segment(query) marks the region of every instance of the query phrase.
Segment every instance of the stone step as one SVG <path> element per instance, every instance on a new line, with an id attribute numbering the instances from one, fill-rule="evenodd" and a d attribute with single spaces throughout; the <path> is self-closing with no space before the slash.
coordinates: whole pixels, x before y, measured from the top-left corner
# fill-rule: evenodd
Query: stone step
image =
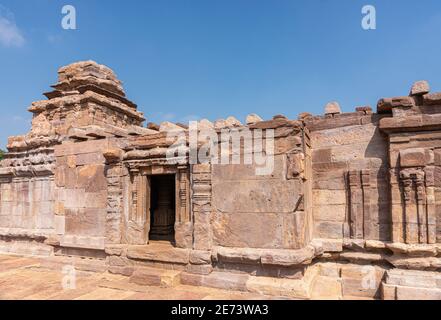
<path id="1" fill-rule="evenodd" d="M 441 300 L 441 276 L 439 272 L 435 272 L 414 270 L 393 269 L 386 272 L 386 276 L 381 286 L 382 299 L 386 300 Z"/>
<path id="2" fill-rule="evenodd" d="M 231 273 L 227 272 L 215 271 L 207 275 L 195 274 L 184 272 L 181 275 L 181 284 L 195 286 L 199 286 L 238 291 L 249 292 L 263 295 L 294 298 L 297 299 L 307 299 L 311 298 L 311 289 L 313 281 L 318 276 L 319 268 L 309 268 L 302 279 L 272 278 L 273 277 L 252 276 L 247 274 Z"/>
<path id="3" fill-rule="evenodd" d="M 41 267 L 53 270 L 62 270 L 67 266 L 72 266 L 78 271 L 95 272 L 99 272 L 99 273 L 107 271 L 106 261 L 101 259 L 84 258 L 78 257 L 56 256 L 47 257 L 38 259 Z"/>
<path id="4" fill-rule="evenodd" d="M 391 285 L 383 283 L 382 286 L 382 298 L 385 300 L 441 300 L 441 289 L 433 288 L 415 287 L 407 286 Z"/>
<path id="5" fill-rule="evenodd" d="M 137 267 L 134 271 L 130 278 L 130 283 L 134 283 L 140 285 L 154 286 L 167 287 L 173 287 L 180 284 L 180 277 L 181 273 L 180 271 L 160 269 L 148 267 Z"/>
<path id="6" fill-rule="evenodd" d="M 313 284 L 311 288 L 311 299 L 324 300 L 341 300 L 343 291 L 342 286 L 342 279 L 335 277 L 331 277 L 319 275 L 314 279 Z"/>

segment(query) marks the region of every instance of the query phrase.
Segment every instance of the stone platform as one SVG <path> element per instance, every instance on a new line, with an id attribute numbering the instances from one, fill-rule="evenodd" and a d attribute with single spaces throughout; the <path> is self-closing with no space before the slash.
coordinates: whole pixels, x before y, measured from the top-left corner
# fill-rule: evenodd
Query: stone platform
<path id="1" fill-rule="evenodd" d="M 191 286 L 178 283 L 154 283 L 159 279 L 166 279 L 170 272 L 166 270 L 161 273 L 161 269 L 156 269 L 151 274 L 150 280 L 153 285 L 140 285 L 135 282 L 144 280 L 117 275 L 101 272 L 76 271 L 76 289 L 63 289 L 63 280 L 66 275 L 63 271 L 63 267 L 67 261 L 63 261 L 54 259 L 0 255 L 0 300 L 158 300 L 216 300 L 220 299 L 235 300 L 260 300 L 279 299 L 281 298 L 250 293 Z"/>

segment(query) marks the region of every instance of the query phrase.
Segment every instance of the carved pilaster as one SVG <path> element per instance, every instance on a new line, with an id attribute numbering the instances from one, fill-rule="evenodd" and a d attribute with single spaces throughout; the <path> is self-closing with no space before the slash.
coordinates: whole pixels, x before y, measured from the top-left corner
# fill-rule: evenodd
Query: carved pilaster
<path id="1" fill-rule="evenodd" d="M 359 239 L 363 239 L 364 234 L 363 229 L 363 194 L 361 186 L 361 179 L 359 171 L 349 171 L 348 174 L 349 185 L 350 197 L 349 205 L 350 209 L 350 213 L 349 218 L 351 238 Z"/>
<path id="2" fill-rule="evenodd" d="M 429 244 L 433 244 L 437 242 L 436 238 L 437 228 L 436 200 L 435 192 L 436 188 L 435 183 L 435 174 L 436 166 L 429 166 L 425 168 L 425 173 L 426 181 L 425 185 L 426 189 L 427 225 L 427 241 Z"/>
<path id="3" fill-rule="evenodd" d="M 186 248 L 191 248 L 193 244 L 193 227 L 191 214 L 190 207 L 190 191 L 189 170 L 187 166 L 179 166 L 176 175 L 176 200 L 176 212 L 175 235 L 175 241 L 177 247 Z"/>
<path id="4" fill-rule="evenodd" d="M 125 175 L 125 168 L 119 163 L 111 163 L 106 168 L 107 190 L 107 199 L 106 232 L 106 244 L 117 244 L 122 242 L 122 233 L 123 201 L 123 186 L 122 180 Z"/>
<path id="5" fill-rule="evenodd" d="M 199 164 L 193 166 L 192 182 L 193 200 L 192 205 L 194 217 L 194 249 L 199 250 L 210 250 L 212 246 L 211 213 L 212 211 L 211 202 L 211 194 L 212 190 L 211 179 L 211 164 Z"/>
<path id="6" fill-rule="evenodd" d="M 370 170 L 365 170 L 359 171 L 355 170 L 348 172 L 349 196 L 349 221 L 351 238 L 360 239 L 365 239 L 363 238 L 371 239 L 373 231 L 371 221 L 371 191 Z"/>
<path id="7" fill-rule="evenodd" d="M 400 173 L 400 180 L 403 192 L 404 212 L 404 228 L 405 234 L 404 239 L 406 243 L 413 244 L 421 243 L 422 244 L 435 242 L 434 222 L 435 218 L 433 202 L 434 202 L 434 197 L 429 195 L 433 193 L 433 188 L 426 184 L 426 175 L 422 168 L 412 168 L 410 169 L 402 169 Z"/>
<path id="8" fill-rule="evenodd" d="M 421 176 L 416 176 L 415 180 L 416 194 L 417 204 L 418 226 L 419 243 L 427 243 L 427 224 L 426 201 L 426 193 L 425 186 L 424 175 L 419 175 Z"/>
<path id="9" fill-rule="evenodd" d="M 178 171 L 178 193 L 179 205 L 178 212 L 177 221 L 182 222 L 190 222 L 191 220 L 189 204 L 189 186 L 188 167 L 181 167 Z"/>
<path id="10" fill-rule="evenodd" d="M 147 177 L 141 174 L 140 170 L 138 169 L 131 168 L 130 173 L 131 177 L 130 208 L 128 226 L 128 233 L 127 237 L 130 244 L 146 244 L 148 241 L 148 223 L 147 216 L 150 217 L 147 213 L 147 202 L 149 198 L 147 195 Z"/>
<path id="11" fill-rule="evenodd" d="M 362 170 L 361 173 L 362 190 L 363 196 L 363 228 L 364 238 L 369 239 L 373 239 L 373 228 L 371 216 L 372 212 L 371 211 L 371 193 L 372 195 L 371 187 L 371 183 L 370 170 Z"/>

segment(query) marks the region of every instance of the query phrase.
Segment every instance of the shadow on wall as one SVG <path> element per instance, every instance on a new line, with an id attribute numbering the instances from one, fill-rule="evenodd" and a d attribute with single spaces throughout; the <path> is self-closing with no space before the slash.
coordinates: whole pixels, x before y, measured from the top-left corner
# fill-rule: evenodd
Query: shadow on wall
<path id="1" fill-rule="evenodd" d="M 378 204 L 378 210 L 374 210 L 372 213 L 378 215 L 375 217 L 371 217 L 380 224 L 379 229 L 379 239 L 385 241 L 389 241 L 391 237 L 391 220 L 390 205 L 391 197 L 389 183 L 389 172 L 388 165 L 389 157 L 388 140 L 387 135 L 381 132 L 378 126 L 378 119 L 372 119 L 377 126 L 371 139 L 367 146 L 365 153 L 365 158 L 374 160 L 370 163 L 371 174 L 375 174 L 371 178 L 375 184 L 372 185 L 373 189 L 379 190 L 375 194 L 376 198 L 372 197 L 371 201 Z M 378 117 L 378 115 L 372 115 L 372 117 Z"/>

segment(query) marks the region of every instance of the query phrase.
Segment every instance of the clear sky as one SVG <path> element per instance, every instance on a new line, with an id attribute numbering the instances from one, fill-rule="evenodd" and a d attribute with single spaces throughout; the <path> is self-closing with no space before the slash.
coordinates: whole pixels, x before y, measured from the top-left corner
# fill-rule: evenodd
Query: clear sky
<path id="1" fill-rule="evenodd" d="M 57 68 L 75 61 L 91 59 L 111 67 L 123 82 L 128 97 L 136 103 L 150 121 L 183 121 L 196 118 L 206 118 L 213 120 L 233 115 L 243 122 L 246 115 L 253 112 L 267 119 L 276 114 L 284 114 L 293 119 L 303 110 L 319 115 L 328 101 L 337 100 L 345 111 L 352 111 L 356 105 L 375 105 L 380 97 L 406 95 L 414 81 L 425 79 L 429 81 L 434 91 L 441 91 L 441 0 L 161 0 L 130 0 L 120 1 L 86 0 L 82 1 L 34 0 L 0 0 L 0 147 L 4 147 L 8 135 L 22 134 L 28 132 L 31 115 L 26 110 L 32 101 L 43 99 L 42 93 L 48 91 L 50 85 L 56 83 Z M 77 12 L 77 30 L 65 30 L 61 28 L 61 8 L 66 4 L 74 5 Z M 361 29 L 362 7 L 367 4 L 375 6 L 377 15 L 377 29 L 368 31 Z"/>

